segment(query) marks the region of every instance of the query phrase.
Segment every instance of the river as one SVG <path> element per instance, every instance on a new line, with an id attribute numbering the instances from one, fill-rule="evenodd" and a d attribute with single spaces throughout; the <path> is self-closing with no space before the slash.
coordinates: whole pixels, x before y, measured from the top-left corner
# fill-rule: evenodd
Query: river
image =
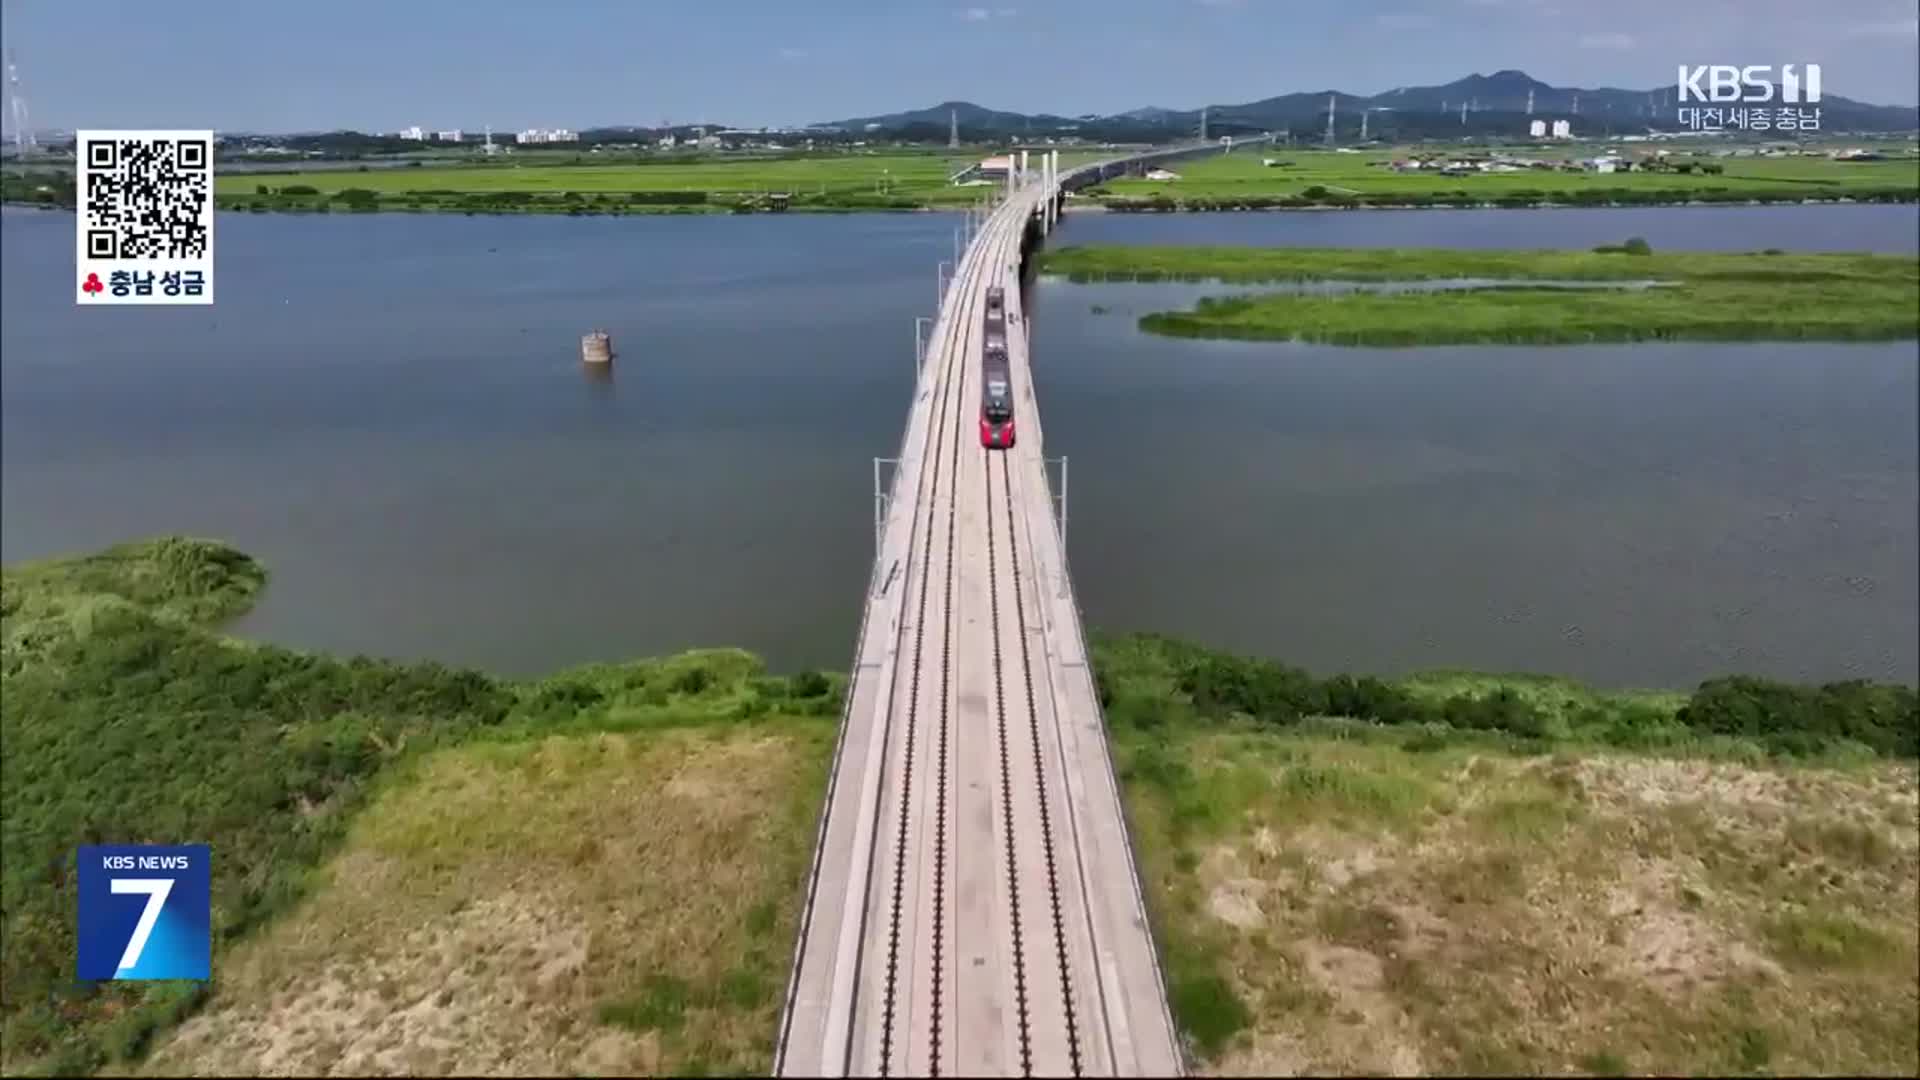
<path id="1" fill-rule="evenodd" d="M 912 317 L 929 313 L 954 222 L 950 215 L 618 218 L 222 214 L 214 308 L 78 309 L 71 302 L 72 217 L 10 209 L 0 219 L 0 556 L 11 562 L 171 531 L 223 538 L 261 557 L 274 578 L 236 632 L 306 648 L 435 659 L 519 674 L 713 644 L 752 648 L 780 669 L 847 664 L 871 552 L 871 457 L 896 448 L 912 376 Z M 1166 631 L 1316 667 L 1392 672 L 1439 666 L 1558 672 L 1613 685 L 1679 686 L 1730 670 L 1798 678 L 1916 678 L 1915 344 L 1366 350 L 1146 338 L 1131 317 L 1165 297 L 1152 286 L 1036 284 L 1036 371 L 1052 453 L 1071 455 L 1070 542 L 1077 590 L 1092 626 Z M 1657 248 L 1859 247 L 1912 251 L 1914 207 L 1492 211 L 1488 226 L 1456 232 L 1476 211 L 1070 217 L 1060 241 L 1369 243 L 1426 244 L 1585 245 L 1645 234 Z M 577 338 L 594 326 L 609 329 L 620 358 L 609 382 L 583 377 Z"/>

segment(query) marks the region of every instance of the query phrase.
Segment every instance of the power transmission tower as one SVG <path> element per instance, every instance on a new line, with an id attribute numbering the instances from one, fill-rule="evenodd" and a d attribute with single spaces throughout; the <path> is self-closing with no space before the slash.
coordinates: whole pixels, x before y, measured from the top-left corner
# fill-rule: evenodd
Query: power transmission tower
<path id="1" fill-rule="evenodd" d="M 1330 147 L 1334 145 L 1335 139 L 1335 129 L 1336 99 L 1335 95 L 1329 94 L 1328 111 L 1325 138 L 1326 145 Z"/>
<path id="2" fill-rule="evenodd" d="M 950 110 L 950 123 L 949 148 L 956 149 L 960 146 L 959 135 L 959 131 L 957 119 L 957 109 Z"/>
<path id="3" fill-rule="evenodd" d="M 1208 135 L 1208 111 L 1207 107 L 1203 107 L 1200 113 L 1198 139 L 1202 142 L 1207 141 Z"/>

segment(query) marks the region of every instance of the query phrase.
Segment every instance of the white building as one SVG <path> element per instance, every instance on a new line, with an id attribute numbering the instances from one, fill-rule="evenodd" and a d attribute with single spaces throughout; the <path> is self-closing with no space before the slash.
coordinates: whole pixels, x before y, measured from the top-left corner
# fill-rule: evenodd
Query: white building
<path id="1" fill-rule="evenodd" d="M 401 130 L 396 134 L 399 138 L 417 141 L 425 141 L 426 135 L 422 128 L 416 125 Z"/>
<path id="2" fill-rule="evenodd" d="M 516 142 L 522 144 L 531 144 L 577 142 L 579 138 L 578 133 L 562 128 L 545 130 L 541 129 L 529 129 L 519 132 L 516 136 Z"/>
<path id="3" fill-rule="evenodd" d="M 1529 125 L 1529 135 L 1534 138 L 1542 138 L 1546 136 L 1547 130 L 1547 125 L 1545 121 L 1541 120 L 1532 120 Z"/>
<path id="4" fill-rule="evenodd" d="M 1571 138 L 1571 126 L 1569 120 L 1556 120 L 1552 122 L 1552 137 L 1562 139 Z"/>
<path id="5" fill-rule="evenodd" d="M 459 143 L 464 139 L 460 129 L 452 129 L 450 130 L 435 132 L 433 138 L 437 141 Z"/>

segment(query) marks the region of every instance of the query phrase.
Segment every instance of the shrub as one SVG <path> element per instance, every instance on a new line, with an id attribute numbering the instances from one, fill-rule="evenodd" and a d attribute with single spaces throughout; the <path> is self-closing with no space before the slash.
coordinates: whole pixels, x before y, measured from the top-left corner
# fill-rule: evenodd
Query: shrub
<path id="1" fill-rule="evenodd" d="M 1860 743 L 1884 754 L 1920 755 L 1920 698 L 1912 688 L 1853 681 L 1808 688 L 1755 677 L 1735 676 L 1704 681 L 1678 713 L 1677 720 L 1685 727 L 1710 733 L 1758 738 L 1786 752 L 1801 752 L 1842 739 Z M 1806 736 L 1820 736 L 1819 743 L 1809 742 Z"/>
<path id="2" fill-rule="evenodd" d="M 708 200 L 708 193 L 704 191 L 643 191 L 629 193 L 626 200 L 632 205 L 696 205 L 705 204 Z"/>
<path id="3" fill-rule="evenodd" d="M 1530 738 L 1542 737 L 1548 733 L 1546 718 L 1537 708 L 1507 687 L 1501 687 L 1490 694 L 1479 697 L 1468 694 L 1455 695 L 1446 702 L 1443 711 L 1444 722 L 1456 728 L 1495 730 Z"/>
<path id="4" fill-rule="evenodd" d="M 1290 723 L 1304 716 L 1324 714 L 1327 710 L 1327 697 L 1320 684 L 1304 671 L 1270 662 L 1216 654 L 1191 661 L 1181 673 L 1179 685 L 1200 711 L 1214 714 L 1241 713 L 1267 722 Z"/>

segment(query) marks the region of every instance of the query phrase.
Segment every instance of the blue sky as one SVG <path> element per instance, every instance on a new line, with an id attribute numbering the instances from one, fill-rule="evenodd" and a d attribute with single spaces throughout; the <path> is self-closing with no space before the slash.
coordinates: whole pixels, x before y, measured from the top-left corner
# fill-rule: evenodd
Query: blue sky
<path id="1" fill-rule="evenodd" d="M 1559 85 L 1667 86 L 1679 64 L 1820 62 L 1827 92 L 1882 103 L 1914 104 L 1920 75 L 1920 37 L 1913 0 L 1102 0 L 981 0 L 980 5 L 919 0 L 332 0 L 298 4 L 277 0 L 5 0 L 0 35 L 16 51 L 34 127 L 190 127 L 275 131 L 495 125 L 499 127 L 677 123 L 799 124 L 962 99 L 1018 111 L 1113 112 L 1151 104 L 1179 108 L 1330 88 L 1367 93 L 1514 67 Z"/>

